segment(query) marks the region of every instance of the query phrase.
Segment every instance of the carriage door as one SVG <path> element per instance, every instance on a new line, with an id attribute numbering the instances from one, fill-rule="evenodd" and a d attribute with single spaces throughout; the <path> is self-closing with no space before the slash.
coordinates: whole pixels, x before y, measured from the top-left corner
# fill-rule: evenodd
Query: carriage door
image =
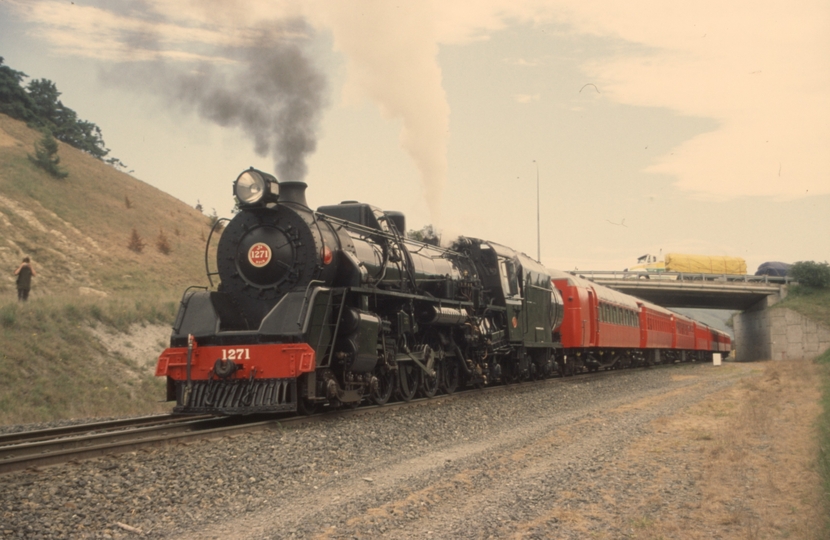
<path id="1" fill-rule="evenodd" d="M 598 346 L 598 336 L 597 332 L 598 328 L 598 321 L 597 304 L 594 291 L 589 289 L 588 292 L 588 309 L 583 312 L 587 314 L 587 322 L 584 329 L 583 342 L 584 345 L 590 347 Z"/>
<path id="2" fill-rule="evenodd" d="M 525 323 L 522 311 L 522 297 L 520 283 L 519 267 L 512 259 L 500 258 L 499 267 L 502 283 L 502 289 L 504 293 L 507 319 L 508 337 L 509 341 L 522 341 L 525 331 Z"/>

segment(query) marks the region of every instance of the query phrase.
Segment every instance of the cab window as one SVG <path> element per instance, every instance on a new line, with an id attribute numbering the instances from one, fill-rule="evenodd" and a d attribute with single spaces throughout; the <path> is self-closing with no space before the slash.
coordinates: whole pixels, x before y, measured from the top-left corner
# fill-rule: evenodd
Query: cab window
<path id="1" fill-rule="evenodd" d="M 518 274 L 516 270 L 516 267 L 513 261 L 506 259 L 502 259 L 500 262 L 500 267 L 503 290 L 504 290 L 505 296 L 515 296 L 519 294 Z"/>

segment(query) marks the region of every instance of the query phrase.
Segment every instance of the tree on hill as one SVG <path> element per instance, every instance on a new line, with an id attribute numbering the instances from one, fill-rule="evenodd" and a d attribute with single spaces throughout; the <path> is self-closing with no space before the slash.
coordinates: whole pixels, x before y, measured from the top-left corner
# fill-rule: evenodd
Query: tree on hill
<path id="1" fill-rule="evenodd" d="M 54 83 L 46 79 L 31 80 L 27 86 L 28 94 L 34 104 L 34 111 L 35 117 L 40 124 L 53 132 L 55 138 L 72 146 L 88 153 L 96 158 L 101 159 L 108 154 L 109 150 L 105 148 L 100 129 L 97 125 L 87 121 L 78 119 L 77 114 L 71 109 L 67 107 L 58 99 L 61 94 Z"/>
<path id="2" fill-rule="evenodd" d="M 56 178 L 62 179 L 68 177 L 68 172 L 59 166 L 60 158 L 57 154 L 58 152 L 58 145 L 56 140 L 48 129 L 44 128 L 42 139 L 34 144 L 35 150 L 35 155 L 28 154 L 29 159 L 38 166 L 44 169 L 51 175 Z"/>
<path id="3" fill-rule="evenodd" d="M 21 85 L 23 80 L 27 75 L 22 72 L 14 70 L 7 66 L 3 65 L 3 58 L 0 56 L 0 112 L 9 116 L 20 120 L 29 121 L 33 119 L 33 111 L 34 103 Z"/>
<path id="4" fill-rule="evenodd" d="M 818 263 L 814 261 L 800 261 L 793 264 L 787 274 L 797 280 L 799 284 L 817 288 L 825 288 L 830 287 L 830 265 L 826 262 L 822 263 Z"/>
<path id="5" fill-rule="evenodd" d="M 411 230 L 407 232 L 406 236 L 411 239 L 440 247 L 440 235 L 435 231 L 433 226 L 431 224 L 425 226 L 419 230 Z"/>
<path id="6" fill-rule="evenodd" d="M 156 247 L 159 252 L 165 255 L 169 255 L 172 250 L 169 240 L 162 229 L 160 229 L 159 234 L 156 239 Z"/>
<path id="7" fill-rule="evenodd" d="M 146 244 L 139 234 L 137 230 L 133 227 L 131 234 L 127 247 L 132 251 L 136 253 L 141 253 L 143 250 Z"/>
<path id="8" fill-rule="evenodd" d="M 17 119 L 22 120 L 39 129 L 47 128 L 55 138 L 102 160 L 110 152 L 105 146 L 100 128 L 94 123 L 79 119 L 75 111 L 65 106 L 59 99 L 61 94 L 54 83 L 47 79 L 31 80 L 26 87 L 21 86 L 27 75 L 3 65 L 3 58 L 0 56 L 0 112 Z M 110 159 L 109 163 L 115 166 L 117 164 Z"/>

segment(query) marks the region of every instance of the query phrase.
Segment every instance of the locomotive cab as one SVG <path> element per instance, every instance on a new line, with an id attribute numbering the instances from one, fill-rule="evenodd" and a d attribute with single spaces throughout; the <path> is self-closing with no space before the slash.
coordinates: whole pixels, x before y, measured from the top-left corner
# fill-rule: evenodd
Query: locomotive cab
<path id="1" fill-rule="evenodd" d="M 403 234 L 406 232 L 405 223 L 405 217 L 403 213 L 394 211 L 384 211 L 371 205 L 354 201 L 345 201 L 337 205 L 331 205 L 318 207 L 317 212 L 323 214 L 366 227 L 379 230 L 386 232 L 391 232 L 390 221 L 394 226 L 396 233 Z"/>

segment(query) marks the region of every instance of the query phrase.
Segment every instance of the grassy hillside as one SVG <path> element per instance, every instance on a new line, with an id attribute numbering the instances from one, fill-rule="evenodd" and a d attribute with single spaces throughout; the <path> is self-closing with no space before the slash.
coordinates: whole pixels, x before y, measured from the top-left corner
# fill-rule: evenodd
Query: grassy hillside
<path id="1" fill-rule="evenodd" d="M 27 157 L 41 135 L 24 124 L 0 114 L 0 323 L 0 424 L 159 410 L 164 386 L 152 376 L 153 360 L 162 349 L 184 287 L 206 283 L 203 252 L 210 219 L 171 196 L 63 143 L 59 143 L 60 165 L 70 172 L 68 178 L 57 180 L 35 166 Z M 37 272 L 28 304 L 17 304 L 14 271 L 24 256 L 29 256 Z M 140 333 L 149 333 L 152 345 L 144 356 L 129 354 Z M 134 228 L 146 244 L 141 254 L 127 248 Z M 156 248 L 160 235 L 167 238 L 168 254 Z"/>
<path id="2" fill-rule="evenodd" d="M 824 479 L 825 509 L 830 512 L 830 452 L 826 449 L 830 448 L 830 348 L 815 360 L 820 366 L 822 377 L 822 413 L 818 422 L 818 467 Z M 787 298 L 773 306 L 772 309 L 787 308 L 797 312 L 808 318 L 826 326 L 830 328 L 830 288 L 819 289 L 803 286 L 795 286 L 790 288 Z M 830 537 L 830 523 L 823 533 L 823 537 Z"/>
<path id="3" fill-rule="evenodd" d="M 774 305 L 773 308 L 789 308 L 805 316 L 830 328 L 830 289 L 817 289 L 805 286 L 792 286 L 789 291 L 788 296 L 782 301 Z"/>
<path id="4" fill-rule="evenodd" d="M 0 389 L 0 425 L 47 421 L 55 419 L 153 413 L 166 411 L 170 406 L 158 402 L 164 397 L 164 383 L 153 376 L 154 364 L 159 352 L 164 349 L 176 303 L 157 299 L 135 300 L 58 295 L 32 299 L 27 305 L 9 301 L 0 306 L 0 340 L 4 344 L 0 356 L 0 378 L 4 381 Z M 134 335 L 143 330 L 153 330 L 153 348 L 138 356 L 111 351 L 113 342 L 130 342 L 130 330 Z"/>
<path id="5" fill-rule="evenodd" d="M 204 239 L 209 229 L 209 218 L 169 195 L 63 143 L 59 143 L 61 163 L 70 173 L 67 179 L 57 180 L 33 165 L 27 156 L 41 135 L 18 121 L 0 114 L 0 267 L 8 269 L 0 283 L 0 294 L 16 291 L 12 274 L 23 256 L 31 256 L 38 273 L 33 290 L 35 296 L 76 290 L 86 287 L 110 293 L 125 291 L 147 291 L 173 294 L 196 280 L 203 281 L 203 257 Z M 135 253 L 127 248 L 133 227 L 147 244 L 143 253 Z M 155 243 L 161 233 L 169 240 L 170 254 L 159 253 Z"/>

